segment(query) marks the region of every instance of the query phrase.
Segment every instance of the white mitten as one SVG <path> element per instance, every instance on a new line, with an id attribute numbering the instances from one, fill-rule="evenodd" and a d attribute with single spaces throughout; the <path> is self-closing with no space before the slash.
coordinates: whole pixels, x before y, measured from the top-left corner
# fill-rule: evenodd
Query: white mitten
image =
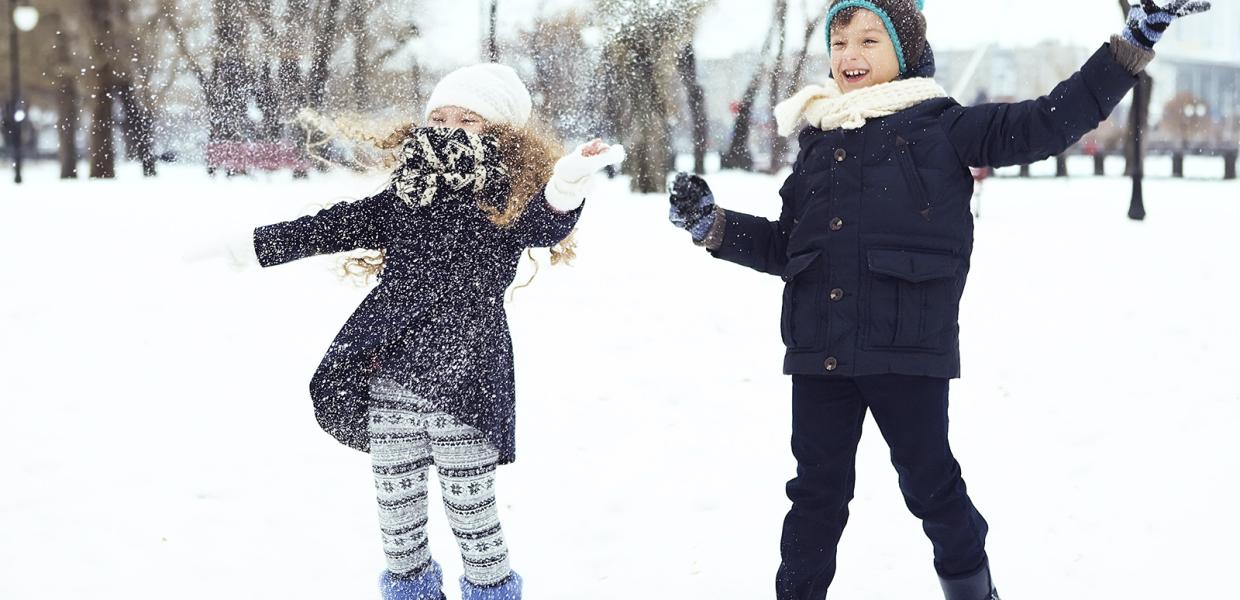
<path id="1" fill-rule="evenodd" d="M 225 259 L 233 269 L 240 270 L 253 266 L 261 266 L 254 247 L 253 229 L 235 233 L 224 240 L 212 240 L 195 244 L 183 254 L 183 261 L 193 263 L 217 259 Z"/>
<path id="2" fill-rule="evenodd" d="M 546 187 L 546 195 L 548 203 L 559 212 L 568 212 L 576 209 L 583 203 L 586 192 L 594 174 L 608 166 L 621 164 L 627 156 L 623 145 L 612 145 L 608 149 L 597 155 L 587 157 L 582 155 L 582 150 L 587 147 L 588 143 L 579 146 L 571 153 L 561 158 L 555 165 L 552 176 Z"/>

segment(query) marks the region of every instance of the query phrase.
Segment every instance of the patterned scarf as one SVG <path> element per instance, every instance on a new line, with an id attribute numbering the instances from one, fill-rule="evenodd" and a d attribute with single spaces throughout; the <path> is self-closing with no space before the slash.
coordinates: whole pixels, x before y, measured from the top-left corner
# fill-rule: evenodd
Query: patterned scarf
<path id="1" fill-rule="evenodd" d="M 507 171 L 501 161 L 497 138 L 492 136 L 478 135 L 459 129 L 436 128 L 417 128 L 400 148 L 399 155 L 402 162 L 392 175 L 391 184 L 397 196 L 410 207 L 426 206 L 435 201 L 440 201 L 463 192 L 475 197 L 486 193 L 497 192 L 508 183 Z"/>
<path id="2" fill-rule="evenodd" d="M 810 86 L 778 105 L 774 110 L 780 136 L 787 136 L 793 134 L 803 118 L 808 124 L 826 131 L 838 128 L 855 129 L 862 127 L 867 119 L 888 116 L 927 100 L 948 96 L 944 89 L 931 78 L 913 78 L 885 83 L 855 90 L 846 94 L 842 92 L 836 82 L 831 81 L 821 86 Z"/>

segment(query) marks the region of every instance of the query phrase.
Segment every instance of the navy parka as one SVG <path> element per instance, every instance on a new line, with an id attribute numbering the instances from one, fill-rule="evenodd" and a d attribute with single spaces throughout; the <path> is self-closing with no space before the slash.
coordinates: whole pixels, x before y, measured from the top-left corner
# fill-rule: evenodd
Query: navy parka
<path id="1" fill-rule="evenodd" d="M 504 291 L 513 281 L 521 254 L 527 247 L 549 247 L 562 241 L 574 228 L 582 208 L 565 214 L 553 210 L 540 192 L 510 228 L 494 225 L 472 197 L 464 193 L 420 207 L 409 206 L 390 188 L 374 197 L 335 205 L 310 216 L 255 229 L 255 246 L 261 265 L 267 267 L 310 256 L 362 249 L 386 250 L 386 263 L 379 282 L 350 317 L 331 344 L 311 380 L 310 391 L 319 425 L 343 444 L 362 451 L 369 451 L 367 426 L 370 378 L 378 372 L 409 387 L 447 413 L 480 430 L 497 448 L 501 465 L 515 460 L 515 397 L 512 348 L 503 302 Z"/>
<path id="2" fill-rule="evenodd" d="M 871 119 L 861 128 L 824 131 L 810 126 L 800 133 L 800 151 L 780 194 L 783 204 L 778 222 L 726 210 L 722 244 L 711 252 L 717 257 L 785 279 L 780 331 L 787 349 L 783 368 L 787 374 L 833 374 L 851 376 L 894 374 L 954 378 L 960 375 L 958 309 L 969 270 L 973 239 L 971 200 L 974 182 L 967 167 L 998 167 L 1036 162 L 1061 153 L 1105 119 L 1136 82 L 1136 76 L 1116 60 L 1109 45 L 1102 46 L 1076 73 L 1037 100 L 963 107 L 950 98 L 931 99 L 889 116 Z"/>

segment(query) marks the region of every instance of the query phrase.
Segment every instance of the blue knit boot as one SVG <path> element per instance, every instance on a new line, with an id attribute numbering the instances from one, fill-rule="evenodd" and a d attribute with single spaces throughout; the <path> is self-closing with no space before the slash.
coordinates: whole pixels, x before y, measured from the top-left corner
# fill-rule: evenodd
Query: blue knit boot
<path id="1" fill-rule="evenodd" d="M 390 571 L 384 571 L 380 584 L 381 593 L 384 600 L 445 600 L 445 596 L 442 591 L 442 572 L 438 564 L 432 560 L 429 566 L 414 578 L 395 577 Z"/>
<path id="2" fill-rule="evenodd" d="M 522 594 L 522 579 L 513 571 L 509 577 L 498 585 L 485 587 L 474 585 L 464 577 L 461 578 L 462 600 L 521 600 Z"/>

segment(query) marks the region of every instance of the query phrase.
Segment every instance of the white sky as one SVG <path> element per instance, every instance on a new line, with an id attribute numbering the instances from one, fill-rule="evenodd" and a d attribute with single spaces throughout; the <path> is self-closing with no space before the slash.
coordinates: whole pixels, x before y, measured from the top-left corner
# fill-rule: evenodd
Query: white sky
<path id="1" fill-rule="evenodd" d="M 926 7 L 930 41 L 937 49 L 968 48 L 990 42 L 1006 45 L 1029 45 L 1045 40 L 1058 40 L 1066 43 L 1088 46 L 1100 44 L 1121 28 L 1122 21 L 1116 0 L 927 0 Z M 773 1 L 768 0 L 715 0 L 704 15 L 698 30 L 697 45 L 699 57 L 722 58 L 760 45 L 770 22 Z M 420 50 L 442 55 L 445 62 L 466 63 L 478 60 L 482 31 L 483 0 L 422 0 L 416 4 L 422 13 L 425 37 Z M 502 32 L 526 28 L 541 11 L 551 12 L 572 6 L 592 6 L 593 2 L 576 0 L 500 0 L 500 24 Z M 812 13 L 829 0 L 790 0 L 790 30 L 801 30 L 806 6 Z M 813 37 L 815 51 L 826 51 L 823 35 Z"/>

